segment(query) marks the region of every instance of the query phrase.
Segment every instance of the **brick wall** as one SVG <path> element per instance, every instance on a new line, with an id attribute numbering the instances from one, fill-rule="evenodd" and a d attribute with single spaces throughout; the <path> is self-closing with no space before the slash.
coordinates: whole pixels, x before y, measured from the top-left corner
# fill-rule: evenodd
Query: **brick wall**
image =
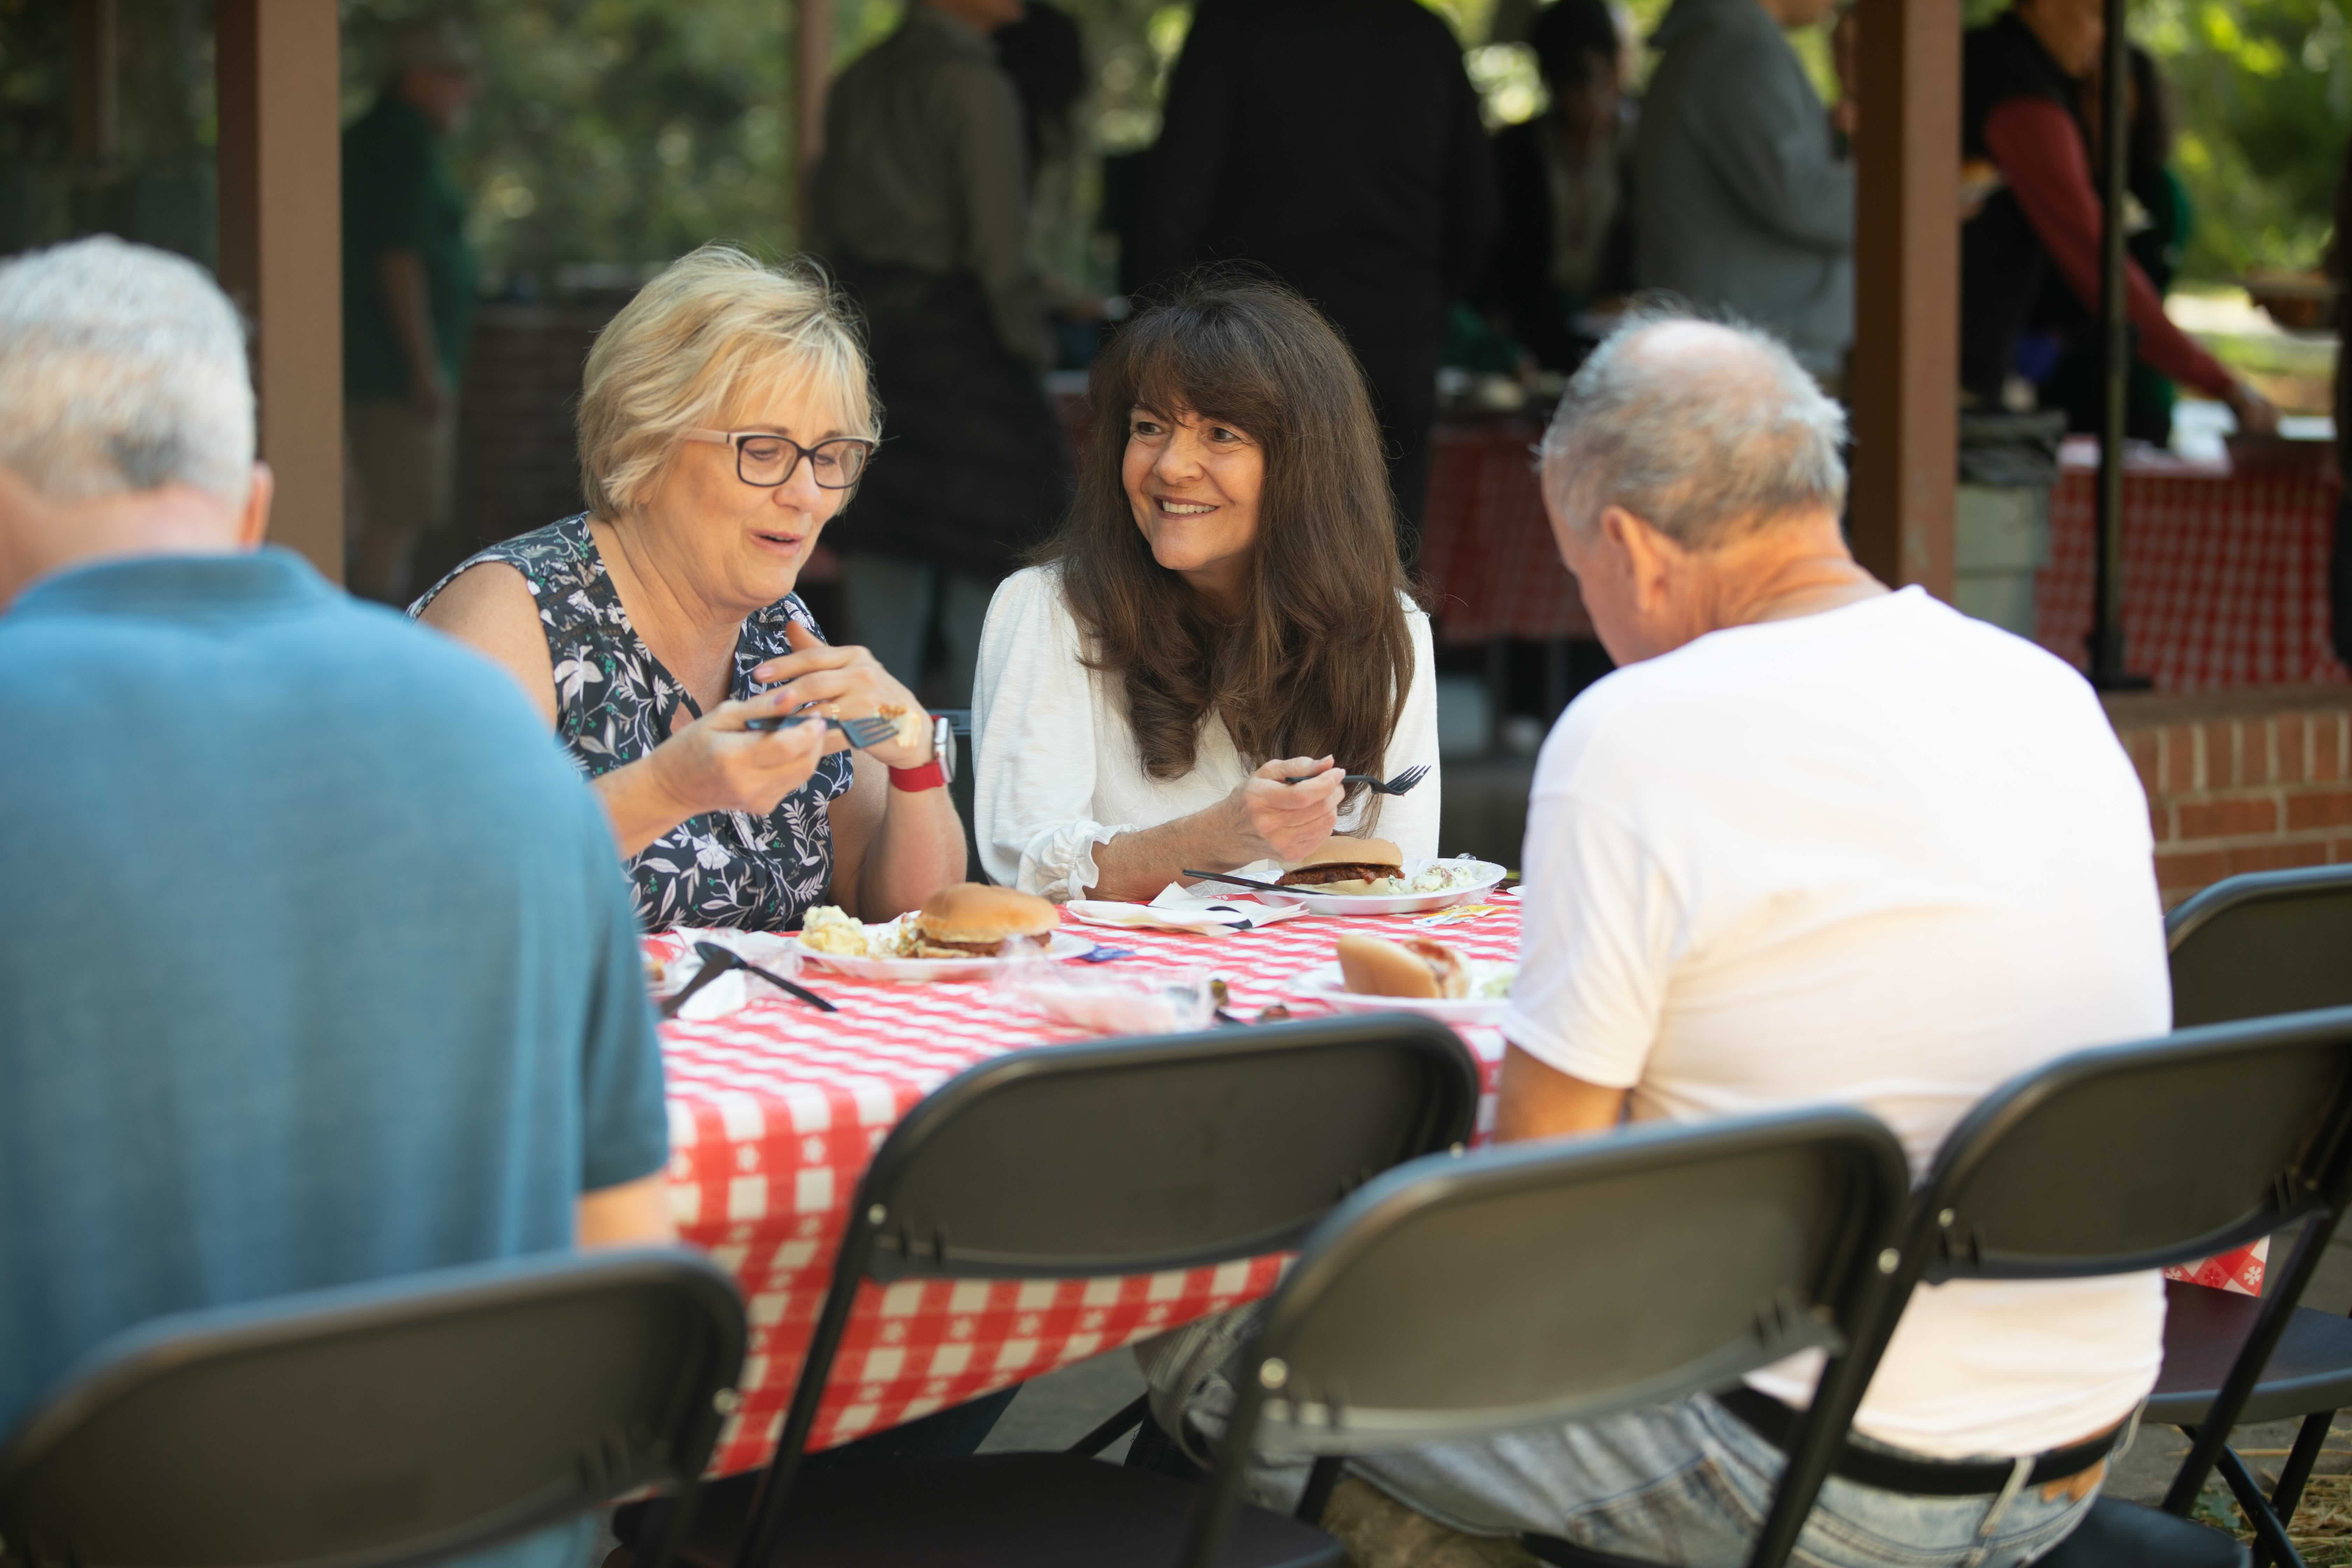
<path id="1" fill-rule="evenodd" d="M 2133 694 L 2108 698 L 2107 712 L 2141 776 L 2150 805 L 2158 881 L 2168 906 L 2227 876 L 2248 871 L 2352 860 L 2352 685 L 2240 689 L 2200 696 Z"/>

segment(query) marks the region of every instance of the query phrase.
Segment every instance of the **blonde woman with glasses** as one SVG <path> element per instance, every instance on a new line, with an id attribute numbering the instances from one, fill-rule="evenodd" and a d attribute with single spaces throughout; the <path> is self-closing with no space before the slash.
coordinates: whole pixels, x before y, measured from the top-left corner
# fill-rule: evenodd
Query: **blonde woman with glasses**
<path id="1" fill-rule="evenodd" d="M 709 245 L 679 260 L 646 285 L 600 334 L 588 358 L 577 426 L 586 512 L 497 544 L 468 560 L 411 607 L 411 615 L 475 647 L 513 673 L 598 791 L 633 879 L 642 924 L 793 930 L 812 905 L 831 901 L 868 921 L 890 919 L 964 874 L 965 846 L 931 717 L 864 648 L 828 646 L 793 587 L 821 532 L 846 502 L 878 440 L 877 415 L 856 330 L 822 275 L 802 262 L 768 268 L 737 249 Z M 898 717 L 893 738 L 861 751 L 824 722 L 753 728 L 801 711 L 813 718 Z"/>

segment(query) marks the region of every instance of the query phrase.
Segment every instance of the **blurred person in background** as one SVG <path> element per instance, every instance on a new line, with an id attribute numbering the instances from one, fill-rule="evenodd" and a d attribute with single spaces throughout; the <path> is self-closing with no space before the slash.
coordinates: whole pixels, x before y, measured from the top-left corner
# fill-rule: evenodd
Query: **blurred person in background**
<path id="1" fill-rule="evenodd" d="M 255 401 L 237 312 L 202 270 L 182 258 L 100 237 L 0 263 L 0 718 L 9 746 L 0 813 L 0 1433 L 109 1336 L 157 1316 L 536 1253 L 670 1240 L 663 1071 L 636 933 L 604 816 L 512 683 L 467 649 L 341 594 L 290 551 L 266 547 L 271 477 L 255 459 Z M 584 1515 L 467 1561 L 570 1568 L 586 1562 L 595 1522 Z"/>
<path id="2" fill-rule="evenodd" d="M 1083 36 L 1067 11 L 1041 0 L 1027 0 L 1023 19 L 997 29 L 992 36 L 1001 66 L 1013 81 L 1020 100 L 1030 182 L 1030 256 L 1045 298 L 1057 368 L 1083 368 L 1092 359 L 1103 314 L 1101 299 L 1088 285 L 1096 216 L 1087 210 L 1084 187 L 1089 151 L 1076 115 L 1089 81 Z"/>
<path id="3" fill-rule="evenodd" d="M 1023 0 L 911 0 L 900 27 L 845 71 L 828 98 L 824 150 L 813 184 L 811 248 L 825 259 L 865 312 L 877 394 L 889 421 L 889 458 L 865 479 L 839 544 L 852 630 L 896 679 L 947 707 L 967 706 L 982 626 L 995 584 L 1052 525 L 1067 501 L 1065 440 L 1039 379 L 1055 361 L 1042 285 L 1030 256 L 1031 210 L 1023 105 L 990 40 L 992 30 L 1023 19 Z M 944 651 L 936 666 L 926 659 L 934 637 Z"/>
<path id="4" fill-rule="evenodd" d="M 1528 38 L 1550 100 L 1545 114 L 1502 130 L 1493 139 L 1501 226 L 1482 301 L 1517 342 L 1549 369 L 1572 370 L 1592 342 L 1575 329 L 1576 318 L 1592 305 L 1632 290 L 1633 211 L 1627 165 L 1633 125 L 1618 76 L 1622 55 L 1616 20 L 1605 0 L 1557 0 L 1537 15 Z"/>
<path id="5" fill-rule="evenodd" d="M 2168 290 L 2194 220 L 2186 192 L 2170 167 L 2174 120 L 2168 89 L 2149 53 L 2136 45 L 2130 48 L 2130 97 L 2127 108 L 2128 207 L 2127 253 L 2160 297 Z M 2042 405 L 2064 409 L 2069 430 L 2095 433 L 2102 427 L 2103 400 L 2097 318 L 2061 279 L 2045 275 L 2034 316 L 2035 330 L 2051 334 L 2060 356 L 2040 395 Z M 2128 371 L 2126 437 L 2161 447 L 2169 445 L 2177 390 L 2172 380 L 2137 354 Z M 2099 105 L 2100 71 L 2096 63 L 2083 81 L 2082 117 L 2095 147 L 2102 122 Z"/>
<path id="6" fill-rule="evenodd" d="M 394 38 L 385 83 L 373 106 L 345 130 L 341 145 L 345 415 L 354 486 L 349 529 L 349 584 L 355 594 L 388 603 L 404 603 L 418 540 L 453 521 L 457 398 L 474 316 L 478 264 L 465 234 L 467 204 L 449 166 L 445 140 L 461 121 L 479 85 L 475 52 L 456 24 L 443 19 L 411 26 Z"/>
<path id="7" fill-rule="evenodd" d="M 1785 31 L 1819 25 L 1830 14 L 1830 0 L 1676 0 L 1651 40 L 1663 54 L 1643 100 L 1634 146 L 1634 278 L 1641 289 L 1665 292 L 1770 331 L 1832 392 L 1842 385 L 1853 328 L 1854 166 L 1839 150 L 1829 114 Z"/>
<path id="8" fill-rule="evenodd" d="M 1991 165 L 1998 183 L 1961 228 L 1961 382 L 1966 400 L 1983 408 L 2032 406 L 2032 392 L 2017 375 L 2017 348 L 2045 277 L 2053 272 L 2095 321 L 2099 308 L 2102 203 L 2091 157 L 2092 141 L 2081 115 L 2081 79 L 2096 68 L 2105 38 L 2102 0 L 2020 0 L 2020 4 L 1963 39 L 1962 157 Z M 2229 371 L 2166 317 L 2160 294 L 2137 262 L 2126 258 L 2127 307 L 2140 358 L 2161 375 L 2229 405 L 2242 432 L 2274 434 L 2278 416 L 2262 394 Z"/>
<path id="9" fill-rule="evenodd" d="M 1401 547 L 1410 563 L 1425 500 L 1438 371 L 1450 300 L 1467 298 L 1485 267 L 1496 216 L 1492 158 L 1458 45 L 1444 22 L 1414 0 L 1202 0 L 1170 83 L 1160 138 L 1150 156 L 1134 231 L 1133 276 L 1147 287 L 1163 287 L 1201 263 L 1242 259 L 1260 263 L 1324 311 L 1352 350 L 1370 382 L 1402 524 Z"/>

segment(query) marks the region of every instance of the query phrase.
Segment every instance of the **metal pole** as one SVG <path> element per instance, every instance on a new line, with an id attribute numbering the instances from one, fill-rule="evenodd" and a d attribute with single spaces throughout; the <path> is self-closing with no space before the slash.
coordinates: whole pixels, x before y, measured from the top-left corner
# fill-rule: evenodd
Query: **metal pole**
<path id="1" fill-rule="evenodd" d="M 2133 356 L 2127 313 L 2125 207 L 2128 179 L 2127 120 L 2129 65 L 2126 0 L 2105 0 L 2105 37 L 2100 100 L 2103 200 L 2100 303 L 2101 431 L 2095 517 L 2096 548 L 2093 625 L 2089 650 L 2090 679 L 2102 690 L 2145 688 L 2149 681 L 2126 672 L 2121 611 L 2124 449 L 2128 378 Z"/>

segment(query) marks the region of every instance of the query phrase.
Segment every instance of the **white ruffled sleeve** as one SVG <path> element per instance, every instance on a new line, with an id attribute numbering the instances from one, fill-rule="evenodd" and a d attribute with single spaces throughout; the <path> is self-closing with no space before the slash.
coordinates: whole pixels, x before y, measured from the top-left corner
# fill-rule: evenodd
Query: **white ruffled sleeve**
<path id="1" fill-rule="evenodd" d="M 1412 766 L 1427 766 L 1428 775 L 1405 795 L 1380 797 L 1378 817 L 1362 830 L 1395 844 L 1407 860 L 1438 856 L 1443 780 L 1439 758 L 1433 637 L 1429 615 L 1411 606 L 1407 615 L 1413 665 L 1406 700 L 1384 756 L 1382 778 L 1392 778 Z M 1361 807 L 1342 817 L 1341 832 L 1358 831 L 1361 825 Z"/>
<path id="2" fill-rule="evenodd" d="M 1095 848 L 1132 826 L 1102 824 L 1090 818 L 1097 748 L 1091 676 L 1083 664 L 1079 633 L 1052 568 L 1030 568 L 1006 578 L 991 602 L 980 648 L 974 693 L 974 833 L 982 864 L 993 881 L 1059 901 L 1085 896 L 1097 879 Z"/>

